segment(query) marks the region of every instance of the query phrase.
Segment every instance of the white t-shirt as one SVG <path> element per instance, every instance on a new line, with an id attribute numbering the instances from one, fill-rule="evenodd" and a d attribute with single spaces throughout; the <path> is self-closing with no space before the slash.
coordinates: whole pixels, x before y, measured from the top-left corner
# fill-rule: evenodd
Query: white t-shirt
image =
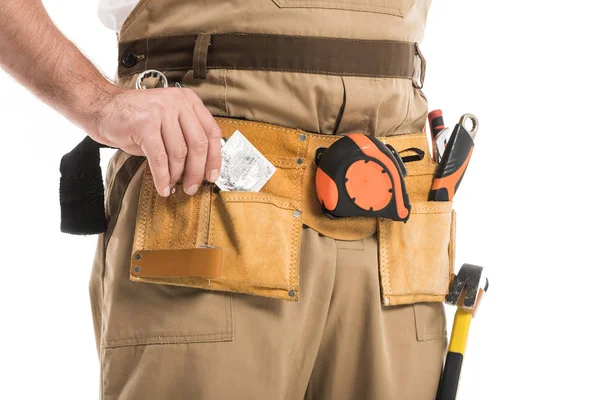
<path id="1" fill-rule="evenodd" d="M 119 31 L 124 21 L 140 0 L 100 0 L 98 8 L 98 15 L 103 24 L 112 30 Z"/>

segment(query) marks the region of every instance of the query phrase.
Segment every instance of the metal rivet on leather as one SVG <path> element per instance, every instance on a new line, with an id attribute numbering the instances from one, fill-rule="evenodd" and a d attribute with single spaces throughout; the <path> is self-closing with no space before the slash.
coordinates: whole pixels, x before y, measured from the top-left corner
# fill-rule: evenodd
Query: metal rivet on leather
<path id="1" fill-rule="evenodd" d="M 122 66 L 127 67 L 125 68 L 130 68 L 136 65 L 138 61 L 138 59 L 137 55 L 131 52 L 128 52 L 123 55 L 121 62 Z"/>
<path id="2" fill-rule="evenodd" d="M 303 163 L 303 159 L 299 158 L 297 160 L 297 164 L 300 165 Z"/>
<path id="3" fill-rule="evenodd" d="M 301 214 L 302 213 L 298 210 L 295 210 L 294 213 L 294 217 L 299 218 Z"/>
<path id="4" fill-rule="evenodd" d="M 135 256 L 135 260 L 140 260 L 142 257 L 142 255 L 140 254 L 136 254 Z"/>
<path id="5" fill-rule="evenodd" d="M 294 297 L 296 296 L 296 292 L 294 290 L 290 290 L 288 293 L 289 297 Z"/>
<path id="6" fill-rule="evenodd" d="M 384 303 L 387 307 L 390 303 L 390 301 L 389 297 L 385 297 L 384 302 Z"/>
<path id="7" fill-rule="evenodd" d="M 301 142 L 302 140 L 302 142 L 306 141 L 306 136 L 305 134 L 301 134 L 299 138 Z"/>
<path id="8" fill-rule="evenodd" d="M 136 266 L 135 265 L 134 270 L 136 273 L 140 273 L 141 272 L 141 268 L 140 266 Z"/>

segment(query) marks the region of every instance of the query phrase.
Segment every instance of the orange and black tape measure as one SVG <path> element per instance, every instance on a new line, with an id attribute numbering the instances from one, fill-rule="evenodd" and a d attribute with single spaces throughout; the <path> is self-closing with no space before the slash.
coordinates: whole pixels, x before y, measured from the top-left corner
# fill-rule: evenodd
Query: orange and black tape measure
<path id="1" fill-rule="evenodd" d="M 410 214 L 410 205 L 404 179 L 406 169 L 402 160 L 394 148 L 373 137 L 358 132 L 341 137 L 328 148 L 318 150 L 316 161 L 318 165 L 315 182 L 317 195 L 325 213 L 329 218 L 363 216 L 389 218 L 396 221 L 407 221 Z"/>

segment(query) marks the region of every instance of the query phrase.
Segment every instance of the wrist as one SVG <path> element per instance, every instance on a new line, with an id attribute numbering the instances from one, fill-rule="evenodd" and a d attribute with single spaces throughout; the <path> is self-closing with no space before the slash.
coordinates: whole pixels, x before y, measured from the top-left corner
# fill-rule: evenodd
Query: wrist
<path id="1" fill-rule="evenodd" d="M 75 123 L 81 127 L 93 140 L 102 140 L 99 125 L 101 120 L 109 108 L 111 103 L 117 95 L 124 90 L 108 81 L 93 84 L 89 90 L 81 91 L 85 94 L 72 109 L 74 112 L 73 118 Z"/>

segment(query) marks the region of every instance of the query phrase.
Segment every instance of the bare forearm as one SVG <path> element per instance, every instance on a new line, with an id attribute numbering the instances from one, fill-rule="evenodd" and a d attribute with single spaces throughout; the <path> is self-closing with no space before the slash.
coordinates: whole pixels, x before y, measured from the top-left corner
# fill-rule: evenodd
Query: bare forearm
<path id="1" fill-rule="evenodd" d="M 132 90 L 121 90 L 106 80 L 72 43 L 63 36 L 49 18 L 40 0 L 5 0 L 0 3 L 0 65 L 36 95 L 84 129 L 96 141 L 117 148 L 134 155 L 145 155 L 148 159 L 156 188 L 162 196 L 168 196 L 176 182 L 182 177 L 186 193 L 195 194 L 203 180 L 217 181 L 221 167 L 221 132 L 217 123 L 196 93 L 188 88 L 163 88 L 146 91 Z"/>
<path id="2" fill-rule="evenodd" d="M 93 131 L 97 112 L 111 97 L 110 94 L 118 91 L 94 66 L 56 27 L 50 19 L 40 0 L 4 0 L 0 9 L 0 66 L 41 99 L 60 112 L 73 122 L 89 132 Z"/>

